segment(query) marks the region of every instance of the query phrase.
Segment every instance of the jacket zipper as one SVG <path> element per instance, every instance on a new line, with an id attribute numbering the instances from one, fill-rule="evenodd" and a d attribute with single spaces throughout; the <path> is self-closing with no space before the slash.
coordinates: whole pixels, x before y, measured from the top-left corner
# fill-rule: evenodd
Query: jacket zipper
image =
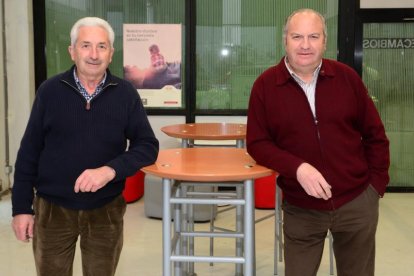
<path id="1" fill-rule="evenodd" d="M 310 113 L 313 118 L 316 130 L 317 138 L 319 143 L 319 147 L 321 155 L 322 163 L 323 161 L 323 165 L 326 169 L 326 167 L 324 156 L 324 152 L 321 143 L 321 138 L 319 128 L 319 123 L 316 114 L 316 96 L 317 98 L 316 91 L 316 86 L 315 89 L 315 115 L 313 115 L 312 109 L 308 100 L 300 85 L 295 81 L 296 84 L 299 88 L 302 93 L 301 93 L 305 99 L 308 104 Z M 332 198 L 329 200 L 332 207 L 332 210 L 335 210 L 335 207 L 333 199 Z M 326 181 L 329 183 L 329 180 L 324 176 Z"/>
<path id="2" fill-rule="evenodd" d="M 102 94 L 100 93 L 95 97 L 90 100 L 86 100 L 82 95 L 78 88 L 73 86 L 72 84 L 65 80 L 61 80 L 75 90 L 77 93 L 78 91 L 78 95 L 80 95 L 83 100 L 86 101 L 85 108 L 85 110 L 89 111 L 91 108 L 91 102 L 100 95 Z M 107 85 L 103 87 L 101 92 L 103 92 L 107 87 L 111 86 L 115 86 L 118 84 L 114 83 L 108 83 Z"/>
<path id="3" fill-rule="evenodd" d="M 317 134 L 317 137 L 319 142 L 319 146 L 321 154 L 321 157 L 323 162 L 323 166 L 326 167 L 324 156 L 324 153 L 323 148 L 321 144 L 321 140 L 320 133 L 319 129 L 318 120 L 315 114 L 314 121 L 315 125 Z M 335 207 L 334 202 L 332 198 L 329 199 L 333 211 L 334 209 L 335 211 Z M 326 181 L 329 183 L 329 179 L 328 181 L 327 176 L 324 176 Z"/>

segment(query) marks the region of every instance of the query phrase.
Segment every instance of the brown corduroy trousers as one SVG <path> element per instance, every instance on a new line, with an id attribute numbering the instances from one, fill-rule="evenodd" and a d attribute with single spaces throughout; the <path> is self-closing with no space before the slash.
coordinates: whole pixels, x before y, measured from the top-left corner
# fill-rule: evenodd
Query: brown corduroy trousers
<path id="1" fill-rule="evenodd" d="M 73 271 L 73 263 L 78 237 L 80 237 L 80 245 L 82 261 L 83 276 L 113 276 L 115 272 L 123 245 L 123 218 L 126 208 L 126 204 L 121 194 L 111 202 L 100 208 L 89 210 L 74 210 L 65 208 L 49 202 L 37 196 L 34 201 L 35 221 L 33 243 L 33 248 L 36 267 L 38 276 L 71 276 Z"/>
<path id="2" fill-rule="evenodd" d="M 374 276 L 375 260 L 375 235 L 378 222 L 379 196 L 375 189 L 370 185 L 363 193 L 353 200 L 335 210 L 329 211 L 312 210 L 299 208 L 285 202 L 283 206 L 284 215 L 283 219 L 284 223 L 285 267 L 285 276 L 312 276 L 316 275 L 320 264 L 324 245 L 328 230 L 332 232 L 334 253 L 336 261 L 337 273 L 338 276 Z"/>

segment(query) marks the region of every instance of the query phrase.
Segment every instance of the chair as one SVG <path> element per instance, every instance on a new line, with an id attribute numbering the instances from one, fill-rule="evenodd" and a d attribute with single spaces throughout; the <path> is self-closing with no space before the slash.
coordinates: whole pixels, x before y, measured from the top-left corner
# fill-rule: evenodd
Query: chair
<path id="1" fill-rule="evenodd" d="M 275 196 L 276 200 L 275 205 L 275 226 L 274 249 L 274 275 L 278 275 L 278 262 L 282 262 L 283 260 L 283 219 L 282 206 L 281 208 L 282 202 L 282 191 L 277 184 L 277 177 L 276 180 L 276 185 Z M 332 235 L 329 231 L 327 237 L 329 240 L 329 255 L 330 275 L 334 275 L 334 265 L 333 244 L 333 240 Z"/>
<path id="2" fill-rule="evenodd" d="M 276 188 L 275 181 L 278 173 L 274 172 L 271 175 L 256 179 L 255 180 L 254 185 L 254 189 L 255 195 L 254 193 L 255 203 L 255 208 L 260 209 L 275 209 L 275 190 Z"/>
<path id="3" fill-rule="evenodd" d="M 141 171 L 137 171 L 135 175 L 128 177 L 125 182 L 125 187 L 122 193 L 123 196 L 126 202 L 129 203 L 136 201 L 142 197 L 144 193 L 144 183 L 145 173 Z"/>

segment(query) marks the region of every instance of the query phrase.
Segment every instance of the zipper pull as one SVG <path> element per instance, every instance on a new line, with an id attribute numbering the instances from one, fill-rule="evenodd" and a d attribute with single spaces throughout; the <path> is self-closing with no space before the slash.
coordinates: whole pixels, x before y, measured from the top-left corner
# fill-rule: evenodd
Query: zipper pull
<path id="1" fill-rule="evenodd" d="M 86 105 L 85 109 L 86 107 L 86 110 L 90 110 L 91 106 L 90 105 L 90 101 L 87 101 Z"/>

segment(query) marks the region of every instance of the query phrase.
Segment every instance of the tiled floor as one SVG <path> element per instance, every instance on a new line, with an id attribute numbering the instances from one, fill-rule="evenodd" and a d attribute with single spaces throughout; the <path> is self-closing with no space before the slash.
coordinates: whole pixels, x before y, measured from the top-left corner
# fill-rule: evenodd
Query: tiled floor
<path id="1" fill-rule="evenodd" d="M 380 202 L 380 220 L 377 235 L 377 247 L 376 276 L 414 276 L 414 193 L 400 194 L 388 193 Z M 144 212 L 144 203 L 142 199 L 134 203 L 129 204 L 125 219 L 125 240 L 124 247 L 116 275 L 121 276 L 137 275 L 152 276 L 162 276 L 162 245 L 161 220 L 146 218 Z M 36 274 L 34 267 L 31 249 L 31 244 L 23 243 L 16 241 L 10 227 L 11 218 L 10 201 L 10 195 L 6 195 L 0 201 L 0 276 L 31 276 Z M 261 276 L 273 275 L 273 243 L 274 221 L 272 217 L 256 225 L 256 275 Z M 234 275 L 234 264 L 216 264 L 211 267 L 207 264 L 196 264 L 195 269 L 198 276 L 209 275 Z M 216 239 L 215 246 L 216 253 L 221 255 L 232 254 L 234 249 L 234 240 Z M 234 216 L 233 212 L 226 212 L 219 215 L 216 223 L 222 226 L 231 227 Z M 200 237 L 196 242 L 196 253 L 208 255 L 208 240 Z M 325 254 L 318 275 L 329 275 L 329 270 L 327 254 Z M 81 276 L 79 253 L 77 254 L 74 267 L 74 276 Z M 271 210 L 256 210 L 256 218 L 269 214 Z M 208 228 L 208 223 L 196 223 L 197 229 Z M 283 275 L 283 263 L 279 263 L 280 275 Z"/>

